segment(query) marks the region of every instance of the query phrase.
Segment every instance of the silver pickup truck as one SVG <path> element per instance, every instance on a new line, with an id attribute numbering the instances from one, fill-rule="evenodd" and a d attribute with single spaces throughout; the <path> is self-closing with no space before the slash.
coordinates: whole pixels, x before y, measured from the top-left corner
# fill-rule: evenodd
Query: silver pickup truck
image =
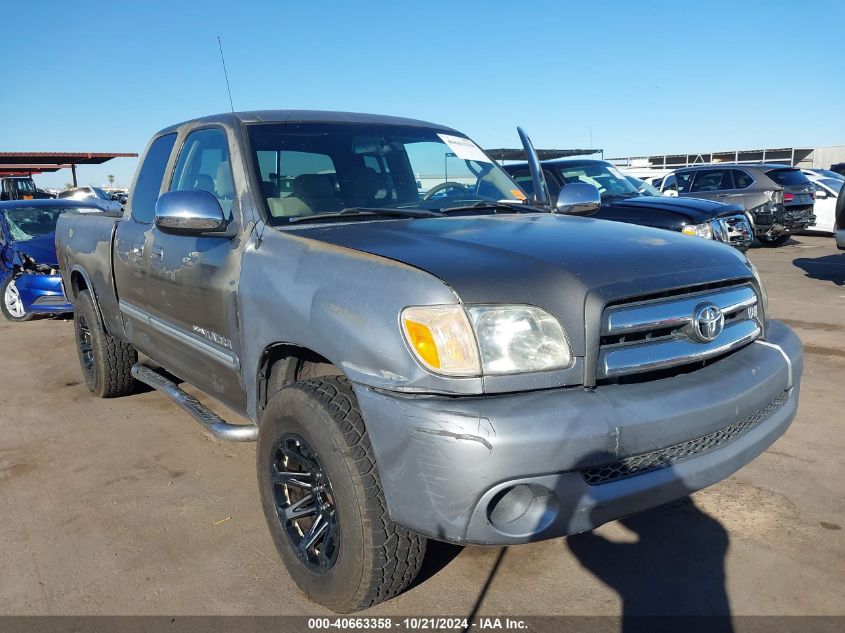
<path id="1" fill-rule="evenodd" d="M 79 357 L 87 387 L 100 398 L 129 395 L 139 380 L 165 393 L 221 440 L 257 441 L 257 474 L 261 501 L 275 545 L 293 579 L 314 600 L 338 612 L 357 611 L 394 596 L 411 582 L 421 567 L 427 537 L 462 544 L 496 545 L 526 543 L 585 531 L 610 520 L 676 499 L 726 478 L 764 450 L 786 430 L 796 413 L 802 365 L 801 342 L 784 324 L 767 319 L 766 296 L 758 274 L 743 254 L 723 244 L 656 229 L 592 219 L 600 199 L 594 186 L 569 183 L 551 204 L 531 142 L 523 135 L 537 193 L 531 200 L 472 140 L 450 128 L 409 119 L 333 112 L 265 111 L 214 116 L 175 125 L 156 134 L 146 149 L 122 217 L 63 215 L 58 224 L 57 249 L 66 295 L 73 301 Z M 249 425 L 224 421 L 178 386 L 184 381 L 248 417 Z"/>

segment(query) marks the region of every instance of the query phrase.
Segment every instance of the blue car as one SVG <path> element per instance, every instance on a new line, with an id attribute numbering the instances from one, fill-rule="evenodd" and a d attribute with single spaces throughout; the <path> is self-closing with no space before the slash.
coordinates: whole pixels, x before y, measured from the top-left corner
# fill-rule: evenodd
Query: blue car
<path id="1" fill-rule="evenodd" d="M 53 314 L 69 312 L 74 309 L 64 295 L 55 247 L 55 226 L 60 214 L 71 209 L 78 212 L 102 213 L 102 209 L 91 203 L 75 200 L 57 199 L 40 199 L 34 200 L 0 202 L 0 299 L 0 310 L 5 318 L 12 321 L 27 321 L 37 313 Z"/>

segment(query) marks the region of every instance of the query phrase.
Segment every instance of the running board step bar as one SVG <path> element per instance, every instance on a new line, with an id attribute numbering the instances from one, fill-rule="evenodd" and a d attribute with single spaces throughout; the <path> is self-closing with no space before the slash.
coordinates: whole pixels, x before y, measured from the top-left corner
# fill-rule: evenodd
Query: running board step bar
<path id="1" fill-rule="evenodd" d="M 242 425 L 230 424 L 209 409 L 193 396 L 180 389 L 177 384 L 170 380 L 154 369 L 137 362 L 130 371 L 133 377 L 168 396 L 185 411 L 189 414 L 216 438 L 223 441 L 242 442 L 256 441 L 258 433 L 258 427 L 254 424 Z"/>

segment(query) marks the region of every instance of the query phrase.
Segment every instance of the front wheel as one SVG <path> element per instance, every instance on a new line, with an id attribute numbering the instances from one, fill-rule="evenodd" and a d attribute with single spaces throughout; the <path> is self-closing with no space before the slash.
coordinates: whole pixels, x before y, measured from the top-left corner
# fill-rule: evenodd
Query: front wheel
<path id="1" fill-rule="evenodd" d="M 0 287 L 0 296 L 2 296 L 2 302 L 0 306 L 3 315 L 7 320 L 17 322 L 30 321 L 35 314 L 26 312 L 18 289 L 16 285 L 16 277 L 10 276 L 5 279 Z"/>
<path id="2" fill-rule="evenodd" d="M 764 247 L 777 247 L 782 245 L 788 241 L 791 237 L 788 233 L 787 235 L 769 236 L 764 235 L 758 236 L 758 239 Z"/>
<path id="3" fill-rule="evenodd" d="M 325 377 L 296 383 L 282 389 L 271 398 L 260 424 L 256 459 L 261 502 L 274 543 L 292 579 L 314 601 L 336 612 L 354 612 L 391 598 L 405 589 L 418 573 L 425 553 L 426 539 L 399 526 L 390 520 L 373 452 L 354 393 L 348 381 L 342 377 Z"/>

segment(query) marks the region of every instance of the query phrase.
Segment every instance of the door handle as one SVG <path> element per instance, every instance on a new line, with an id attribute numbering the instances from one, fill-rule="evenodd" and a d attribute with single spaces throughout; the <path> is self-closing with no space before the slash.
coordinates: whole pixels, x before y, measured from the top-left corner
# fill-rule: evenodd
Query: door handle
<path id="1" fill-rule="evenodd" d="M 160 247 L 153 246 L 151 250 L 151 256 L 158 259 L 162 259 L 163 255 L 163 249 Z"/>
<path id="2" fill-rule="evenodd" d="M 137 257 L 141 257 L 141 256 L 143 252 L 143 243 L 137 243 L 135 244 L 134 244 L 131 251 L 133 256 Z"/>
<path id="3" fill-rule="evenodd" d="M 720 193 L 722 194 L 717 194 L 716 197 L 724 198 L 729 197 L 731 197 L 732 194 L 724 193 Z"/>

